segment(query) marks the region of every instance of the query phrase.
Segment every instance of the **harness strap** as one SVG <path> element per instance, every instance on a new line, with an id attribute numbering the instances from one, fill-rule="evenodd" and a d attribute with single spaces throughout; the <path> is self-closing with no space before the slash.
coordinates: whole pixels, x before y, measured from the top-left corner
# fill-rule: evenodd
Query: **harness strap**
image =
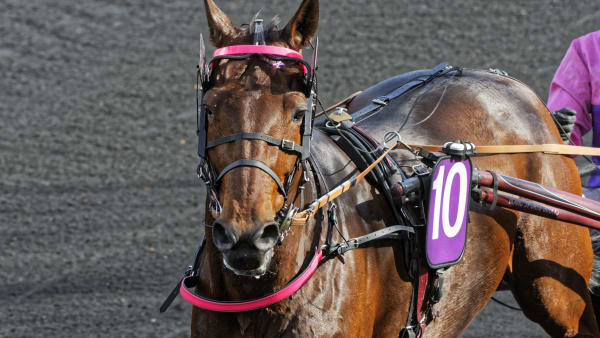
<path id="1" fill-rule="evenodd" d="M 281 181 L 275 172 L 262 162 L 256 160 L 248 159 L 241 159 L 231 163 L 224 168 L 218 176 L 215 182 L 216 184 L 221 180 L 224 175 L 233 169 L 242 166 L 246 166 L 255 167 L 264 171 L 273 178 L 277 184 L 279 189 L 287 200 L 287 194 Z"/>
<path id="2" fill-rule="evenodd" d="M 349 104 L 355 97 L 361 93 L 363 92 L 361 91 L 357 91 L 344 99 L 341 101 L 331 106 L 320 112 L 316 113 L 315 117 L 318 117 L 324 114 L 327 114 L 336 108 Z"/>
<path id="3" fill-rule="evenodd" d="M 312 137 L 312 133 L 314 120 L 315 107 L 314 98 L 314 91 L 311 90 L 308 99 L 308 103 L 310 106 L 310 113 L 305 113 L 304 117 L 303 126 L 302 145 L 303 147 L 301 157 L 301 161 L 306 161 L 310 155 L 310 150 Z"/>
<path id="4" fill-rule="evenodd" d="M 547 154 L 572 155 L 583 155 L 600 156 L 600 148 L 568 145 L 560 144 L 536 144 L 534 145 L 486 145 L 476 146 L 476 154 L 502 154 L 525 153 L 532 153 L 541 152 Z M 409 145 L 412 147 L 416 147 L 438 152 L 442 149 L 442 145 Z"/>
<path id="5" fill-rule="evenodd" d="M 341 183 L 335 188 L 311 203 L 307 209 L 296 214 L 292 220 L 292 225 L 304 225 L 314 214 L 317 210 L 338 197 L 344 192 L 349 190 L 353 186 L 363 180 L 367 174 L 373 170 L 392 150 L 397 148 L 398 144 L 397 144 L 387 149 L 378 159 L 371 163 L 367 168 L 357 175 L 352 177 Z"/>
<path id="6" fill-rule="evenodd" d="M 361 245 L 372 241 L 384 239 L 399 239 L 399 237 L 393 234 L 400 231 L 402 231 L 413 234 L 415 233 L 414 228 L 408 226 L 400 225 L 394 225 L 371 233 L 342 242 L 332 247 L 328 250 L 327 257 L 328 258 L 332 255 L 337 256 L 342 255 L 347 251 L 359 248 Z"/>
<path id="7" fill-rule="evenodd" d="M 183 276 L 179 281 L 160 307 L 160 314 L 166 311 L 180 291 L 180 285 L 185 278 L 189 276 L 198 276 L 198 270 L 200 263 L 200 258 L 203 252 L 205 246 L 206 240 L 204 233 L 202 233 L 202 237 L 200 245 L 196 251 L 193 265 L 189 266 L 187 270 L 184 272 Z"/>
<path id="8" fill-rule="evenodd" d="M 206 112 L 205 105 L 197 101 L 197 125 L 198 147 L 197 152 L 199 157 L 204 160 L 206 156 L 206 135 L 207 137 L 206 128 Z M 196 100 L 199 100 L 198 96 Z"/>
<path id="9" fill-rule="evenodd" d="M 280 139 L 261 133 L 249 133 L 241 132 L 224 137 L 208 143 L 205 147 L 208 149 L 227 143 L 235 141 L 239 139 L 252 140 L 261 140 L 269 144 L 280 147 L 283 150 L 294 152 L 302 155 L 303 148 L 299 145 L 290 140 Z"/>
<path id="10" fill-rule="evenodd" d="M 419 337 L 423 335 L 425 330 L 426 325 L 425 318 L 422 313 L 423 309 L 424 299 L 425 301 L 425 295 L 428 285 L 428 278 L 429 272 L 427 267 L 423 264 L 419 262 L 419 273 L 417 297 L 417 307 L 416 312 L 417 322 L 420 328 L 419 333 Z"/>
<path id="11" fill-rule="evenodd" d="M 420 84 L 425 83 L 436 77 L 448 66 L 448 62 L 444 62 L 432 69 L 431 75 L 422 76 L 405 84 L 393 91 L 385 95 L 372 100 L 372 102 L 358 111 L 352 114 L 354 123 L 358 123 L 372 116 L 385 106 L 392 100 L 400 96 L 405 93 L 410 89 Z"/>

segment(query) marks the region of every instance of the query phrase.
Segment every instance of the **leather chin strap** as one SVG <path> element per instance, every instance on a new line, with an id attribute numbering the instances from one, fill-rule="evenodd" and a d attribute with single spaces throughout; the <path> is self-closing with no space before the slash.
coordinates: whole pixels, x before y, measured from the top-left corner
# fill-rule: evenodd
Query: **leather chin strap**
<path id="1" fill-rule="evenodd" d="M 221 180 L 224 175 L 233 169 L 238 167 L 243 166 L 255 167 L 267 173 L 277 184 L 279 189 L 283 195 L 286 200 L 287 198 L 287 194 L 281 181 L 274 171 L 262 162 L 260 161 L 249 159 L 241 159 L 231 163 L 224 168 L 218 176 L 215 182 L 216 185 Z"/>

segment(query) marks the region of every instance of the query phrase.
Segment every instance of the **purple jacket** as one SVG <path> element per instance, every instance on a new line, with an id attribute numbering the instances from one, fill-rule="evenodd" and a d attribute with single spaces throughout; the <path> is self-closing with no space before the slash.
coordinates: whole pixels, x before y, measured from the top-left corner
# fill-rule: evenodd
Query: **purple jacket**
<path id="1" fill-rule="evenodd" d="M 582 145 L 581 137 L 593 128 L 593 146 L 600 147 L 600 31 L 596 31 L 573 40 L 557 71 L 551 84 L 547 106 L 551 112 L 565 107 L 569 107 L 577 112 L 575 125 L 571 134 L 570 140 L 573 145 Z M 593 187 L 600 187 L 600 176 L 596 175 L 591 177 L 588 186 Z M 600 158 L 594 157 L 594 162 L 600 166 Z"/>

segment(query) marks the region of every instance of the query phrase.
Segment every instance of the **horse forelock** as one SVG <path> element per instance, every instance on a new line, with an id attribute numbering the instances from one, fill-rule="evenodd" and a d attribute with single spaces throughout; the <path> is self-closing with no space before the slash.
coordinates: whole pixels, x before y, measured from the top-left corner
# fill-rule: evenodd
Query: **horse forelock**
<path id="1" fill-rule="evenodd" d="M 229 37 L 229 41 L 225 45 L 248 44 L 252 44 L 256 26 L 256 21 L 260 16 L 262 9 L 261 9 L 251 18 L 250 23 L 244 24 L 235 28 L 235 34 Z M 280 19 L 276 14 L 271 20 L 269 24 L 263 27 L 265 40 L 267 44 L 278 43 L 282 42 L 281 36 L 283 32 L 279 29 Z"/>
<path id="2" fill-rule="evenodd" d="M 278 26 L 280 23 L 280 17 L 276 14 L 271 20 L 269 24 L 265 29 L 265 31 L 275 31 L 279 30 Z M 250 23 L 247 27 L 250 34 L 254 34 L 255 32 L 255 27 L 256 21 L 260 16 L 262 9 L 261 9 L 251 18 Z"/>

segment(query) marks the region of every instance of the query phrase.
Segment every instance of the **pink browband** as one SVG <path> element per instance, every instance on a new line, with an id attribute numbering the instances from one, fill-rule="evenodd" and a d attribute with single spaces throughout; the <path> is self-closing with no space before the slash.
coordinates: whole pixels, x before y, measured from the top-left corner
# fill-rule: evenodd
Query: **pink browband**
<path id="1" fill-rule="evenodd" d="M 256 54 L 260 54 L 269 55 L 292 58 L 303 59 L 302 55 L 298 52 L 288 48 L 276 46 L 264 45 L 234 45 L 220 48 L 214 51 L 213 58 L 224 56 L 233 55 Z M 307 71 L 306 66 L 303 65 L 304 70 L 305 74 Z"/>
<path id="2" fill-rule="evenodd" d="M 198 296 L 185 285 L 185 281 L 188 277 L 181 282 L 180 289 L 180 293 L 185 300 L 197 307 L 207 310 L 219 312 L 243 312 L 263 308 L 278 302 L 288 297 L 299 289 L 309 280 L 316 270 L 323 257 L 322 251 L 318 250 L 307 268 L 296 278 L 286 285 L 283 289 L 261 298 L 247 301 L 217 301 Z"/>
<path id="3" fill-rule="evenodd" d="M 294 50 L 282 47 L 265 45 L 232 45 L 234 46 L 223 47 L 218 49 L 213 52 L 213 57 L 216 57 L 226 55 L 253 54 L 266 54 L 287 57 L 299 58 L 302 59 L 302 55 Z"/>

